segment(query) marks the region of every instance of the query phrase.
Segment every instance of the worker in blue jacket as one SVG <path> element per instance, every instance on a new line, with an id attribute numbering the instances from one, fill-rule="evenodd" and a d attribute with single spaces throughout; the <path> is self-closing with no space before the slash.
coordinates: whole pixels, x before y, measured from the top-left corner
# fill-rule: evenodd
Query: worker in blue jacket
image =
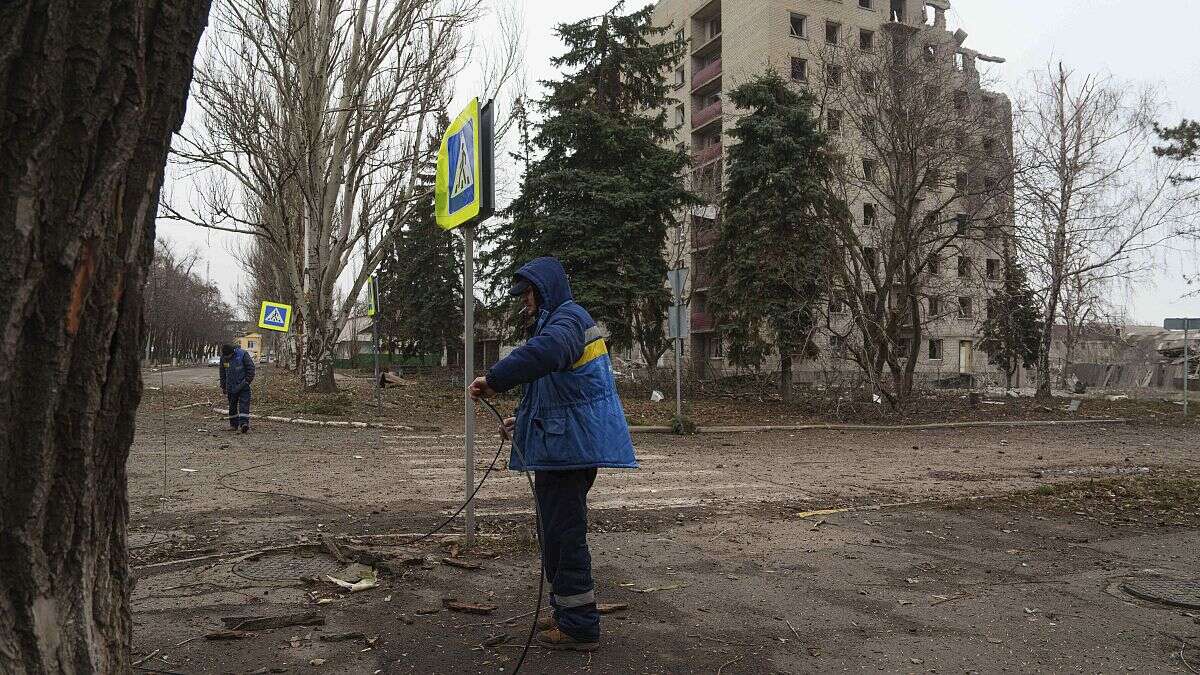
<path id="1" fill-rule="evenodd" d="M 470 394 L 477 399 L 526 385 L 515 417 L 506 419 L 500 433 L 514 441 L 510 469 L 534 472 L 536 496 L 541 517 L 543 565 L 551 590 L 552 616 L 539 624 L 538 640 L 544 647 L 589 651 L 599 646 L 600 629 L 587 540 L 587 495 L 596 478 L 597 468 L 638 468 L 625 415 L 616 390 L 611 361 L 598 326 L 585 309 L 575 303 L 565 271 L 557 258 L 539 257 L 518 270 L 508 295 L 522 298 L 529 325 L 529 340 L 471 384 Z"/>
<path id="2" fill-rule="evenodd" d="M 222 392 L 228 399 L 229 421 L 232 430 L 248 434 L 250 418 L 251 384 L 255 376 L 255 364 L 250 354 L 239 347 L 226 344 L 221 346 L 220 384 Z"/>

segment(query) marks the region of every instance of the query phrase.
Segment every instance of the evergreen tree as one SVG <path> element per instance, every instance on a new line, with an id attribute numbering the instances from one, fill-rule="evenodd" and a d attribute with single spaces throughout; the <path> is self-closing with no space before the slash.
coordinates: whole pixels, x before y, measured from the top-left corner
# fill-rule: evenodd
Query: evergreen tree
<path id="1" fill-rule="evenodd" d="M 456 234 L 439 229 L 436 222 L 433 195 L 434 167 L 427 167 L 419 177 L 429 196 L 422 205 L 420 217 L 411 228 L 404 229 L 390 247 L 378 270 L 380 311 L 376 317 L 379 323 L 381 345 L 389 351 L 398 351 L 407 356 L 439 355 L 447 345 L 453 351 L 461 340 L 463 296 L 462 283 L 462 239 Z M 439 120 L 439 129 L 444 130 L 450 121 L 444 118 Z M 438 144 L 442 134 L 438 132 L 429 142 Z"/>
<path id="2" fill-rule="evenodd" d="M 1005 374 L 1007 386 L 1011 388 L 1014 376 L 1020 367 L 1030 368 L 1036 365 L 1044 329 L 1039 300 L 1029 286 L 1026 272 L 1012 254 L 1007 241 L 1004 253 L 1005 276 L 1003 289 L 989 300 L 989 315 L 981 328 L 982 338 L 980 347 Z"/>
<path id="3" fill-rule="evenodd" d="M 621 2 L 604 15 L 556 27 L 568 50 L 551 62 L 566 73 L 560 80 L 542 82 L 550 93 L 538 104 L 544 120 L 536 126 L 532 146 L 522 148 L 528 166 L 520 194 L 507 211 L 512 223 L 487 231 L 484 261 L 495 287 L 504 287 L 521 264 L 540 255 L 559 257 L 570 276 L 576 299 L 607 327 L 614 347 L 625 348 L 636 342 L 635 315 L 642 324 L 661 324 L 669 301 L 665 287 L 666 264 L 662 252 L 667 233 L 681 208 L 694 202 L 680 180 L 688 161 L 686 153 L 670 144 L 675 131 L 667 124 L 668 88 L 662 75 L 674 67 L 686 46 L 676 41 L 650 42 L 670 29 L 652 25 L 652 6 L 623 16 Z"/>
<path id="4" fill-rule="evenodd" d="M 781 396 L 790 400 L 792 355 L 810 355 L 814 350 L 811 339 L 823 278 L 822 266 L 829 246 L 828 220 L 843 211 L 823 186 L 830 175 L 832 158 L 814 113 L 812 95 L 794 90 L 776 71 L 769 70 L 731 91 L 729 100 L 745 113 L 730 134 L 739 142 L 730 148 L 722 213 L 717 241 L 708 260 L 714 285 L 709 294 L 709 308 L 728 342 L 727 355 L 733 366 L 758 368 L 772 351 L 777 349 L 781 362 Z"/>

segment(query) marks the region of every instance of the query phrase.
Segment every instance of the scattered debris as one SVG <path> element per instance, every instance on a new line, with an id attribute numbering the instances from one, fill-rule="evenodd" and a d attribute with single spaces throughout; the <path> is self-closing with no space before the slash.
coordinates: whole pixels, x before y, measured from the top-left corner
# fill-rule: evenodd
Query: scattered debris
<path id="1" fill-rule="evenodd" d="M 481 643 L 481 647 L 487 648 L 500 645 L 508 641 L 511 637 L 506 633 L 501 633 L 496 635 L 491 636 Z"/>
<path id="2" fill-rule="evenodd" d="M 204 639 L 216 641 L 235 640 L 253 637 L 256 633 L 245 631 L 224 629 L 211 632 L 204 635 Z"/>
<path id="3" fill-rule="evenodd" d="M 323 665 L 326 661 L 326 659 L 320 658 L 314 658 L 309 661 L 309 666 L 319 666 Z"/>
<path id="4" fill-rule="evenodd" d="M 599 614 L 604 615 L 626 610 L 630 608 L 627 603 L 597 603 L 597 609 Z"/>
<path id="5" fill-rule="evenodd" d="M 655 403 L 663 401 L 665 398 L 661 391 L 654 390 L 651 395 L 650 400 Z"/>
<path id="6" fill-rule="evenodd" d="M 442 559 L 443 564 L 454 567 L 469 570 L 478 570 L 482 568 L 480 564 L 452 557 L 446 557 Z"/>
<path id="7" fill-rule="evenodd" d="M 253 631 L 295 626 L 325 625 L 325 618 L 318 612 L 306 612 L 269 617 L 254 617 L 244 616 L 222 617 L 221 621 L 231 630 L 238 630 Z"/>
<path id="8" fill-rule="evenodd" d="M 348 564 L 350 561 L 340 549 L 337 544 L 329 534 L 325 533 L 321 533 L 320 540 L 330 554 L 342 564 Z"/>
<path id="9" fill-rule="evenodd" d="M 364 633 L 356 631 L 351 631 L 353 632 L 322 634 L 319 638 L 320 641 L 327 642 L 341 642 L 361 639 L 365 639 L 366 637 Z"/>
<path id="10" fill-rule="evenodd" d="M 325 579 L 353 593 L 378 587 L 378 580 L 376 571 L 372 568 L 358 563 L 353 563 L 339 574 L 347 579 L 326 575 Z"/>
<path id="11" fill-rule="evenodd" d="M 488 604 L 476 604 L 460 602 L 451 598 L 445 598 L 442 602 L 444 607 L 449 610 L 458 612 L 481 615 L 487 615 L 496 610 L 499 606 Z"/>
<path id="12" fill-rule="evenodd" d="M 679 589 L 688 587 L 687 584 L 678 583 L 669 585 L 657 587 L 651 587 L 643 589 L 635 588 L 630 588 L 631 591 L 639 593 L 652 593 L 662 591 Z"/>

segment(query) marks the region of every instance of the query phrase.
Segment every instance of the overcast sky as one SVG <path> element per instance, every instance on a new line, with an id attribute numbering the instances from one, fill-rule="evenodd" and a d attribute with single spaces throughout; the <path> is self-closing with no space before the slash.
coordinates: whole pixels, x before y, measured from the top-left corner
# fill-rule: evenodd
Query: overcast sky
<path id="1" fill-rule="evenodd" d="M 1195 28 L 1200 25 L 1200 2 L 1191 0 L 1027 0 L 952 0 L 951 29 L 962 27 L 970 34 L 967 45 L 981 52 L 1006 58 L 1009 62 L 991 71 L 1010 95 L 1018 92 L 1031 71 L 1059 58 L 1078 71 L 1105 71 L 1122 80 L 1156 83 L 1162 87 L 1172 107 L 1161 112 L 1163 121 L 1200 117 L 1200 49 L 1196 48 Z M 1197 269 L 1194 250 L 1162 251 L 1149 278 L 1133 284 L 1114 301 L 1128 306 L 1130 317 L 1139 322 L 1159 325 L 1164 316 L 1200 316 L 1200 299 L 1179 300 L 1186 288 L 1181 276 L 1184 269 Z M 552 32 L 555 24 L 598 14 L 612 6 L 614 0 L 525 0 L 525 9 L 528 78 L 530 83 L 555 76 L 548 60 L 563 48 Z M 160 221 L 158 236 L 200 251 L 211 263 L 208 270 L 230 302 L 242 280 L 230 251 L 239 237 Z M 635 0 L 626 7 L 638 7 Z M 757 0 L 724 0 L 730 2 Z"/>

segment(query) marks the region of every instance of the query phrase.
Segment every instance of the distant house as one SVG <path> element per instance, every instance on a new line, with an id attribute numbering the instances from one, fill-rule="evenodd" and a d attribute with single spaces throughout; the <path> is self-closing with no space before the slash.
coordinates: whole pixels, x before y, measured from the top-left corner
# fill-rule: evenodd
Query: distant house
<path id="1" fill-rule="evenodd" d="M 361 354 L 374 354 L 372 333 L 374 322 L 373 317 L 363 316 L 356 316 L 348 319 L 339 334 L 335 346 L 335 360 L 350 360 Z"/>
<path id="2" fill-rule="evenodd" d="M 262 334 L 255 332 L 250 332 L 238 338 L 239 346 L 245 351 L 250 353 L 255 362 L 261 361 L 261 356 L 263 345 L 263 339 Z"/>

